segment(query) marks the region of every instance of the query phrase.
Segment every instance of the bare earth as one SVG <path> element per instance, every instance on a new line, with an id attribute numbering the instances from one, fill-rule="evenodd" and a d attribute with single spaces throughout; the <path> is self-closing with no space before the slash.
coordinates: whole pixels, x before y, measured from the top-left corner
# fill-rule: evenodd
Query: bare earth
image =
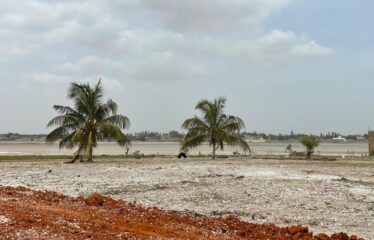
<path id="1" fill-rule="evenodd" d="M 245 220 L 258 223 L 274 223 L 281 226 L 302 224 L 309 226 L 312 231 L 329 233 L 338 232 L 345 232 L 369 239 L 374 239 L 374 162 L 366 161 L 342 160 L 333 162 L 235 159 L 201 160 L 156 159 L 142 160 L 126 160 L 118 162 L 101 162 L 90 164 L 35 163 L 0 163 L 0 185 L 11 186 L 25 186 L 33 189 L 54 191 L 73 196 L 86 195 L 96 192 L 129 201 L 136 201 L 148 206 L 157 206 L 166 210 L 192 213 L 196 212 L 215 216 L 234 214 Z"/>

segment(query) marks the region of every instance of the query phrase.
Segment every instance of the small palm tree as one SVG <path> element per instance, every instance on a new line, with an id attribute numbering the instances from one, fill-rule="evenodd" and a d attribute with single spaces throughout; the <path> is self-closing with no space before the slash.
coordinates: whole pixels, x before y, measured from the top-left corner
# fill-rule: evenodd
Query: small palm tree
<path id="1" fill-rule="evenodd" d="M 216 151 L 219 147 L 222 151 L 225 143 L 229 145 L 238 145 L 245 151 L 250 151 L 249 145 L 244 139 L 240 137 L 240 130 L 244 129 L 244 122 L 238 117 L 224 114 L 223 110 L 227 99 L 221 97 L 214 100 L 213 102 L 205 99 L 200 101 L 196 106 L 195 109 L 200 110 L 202 114 L 202 118 L 195 116 L 184 121 L 182 128 L 188 131 L 186 136 L 182 142 L 181 147 L 183 151 L 192 148 L 197 147 L 205 141 L 209 142 L 213 149 L 213 159 L 215 159 Z"/>
<path id="2" fill-rule="evenodd" d="M 312 136 L 304 136 L 300 138 L 300 143 L 305 146 L 306 150 L 306 158 L 309 159 L 313 153 L 315 148 L 318 147 L 319 143 L 319 141 L 316 137 Z"/>
<path id="3" fill-rule="evenodd" d="M 75 162 L 78 158 L 82 161 L 84 156 L 87 156 L 87 162 L 93 161 L 93 148 L 96 147 L 99 140 L 116 140 L 119 145 L 123 147 L 131 143 L 122 130 L 128 127 L 130 123 L 128 118 L 123 115 L 117 114 L 117 105 L 114 101 L 110 100 L 103 102 L 103 89 L 100 80 L 93 88 L 88 84 L 84 84 L 72 83 L 68 91 L 68 98 L 72 99 L 74 103 L 74 107 L 55 105 L 53 107 L 60 115 L 54 118 L 48 123 L 47 127 L 58 126 L 54 130 L 47 135 L 46 142 L 52 142 L 59 141 L 59 147 L 73 148 L 77 147 L 74 158 L 70 163 Z"/>

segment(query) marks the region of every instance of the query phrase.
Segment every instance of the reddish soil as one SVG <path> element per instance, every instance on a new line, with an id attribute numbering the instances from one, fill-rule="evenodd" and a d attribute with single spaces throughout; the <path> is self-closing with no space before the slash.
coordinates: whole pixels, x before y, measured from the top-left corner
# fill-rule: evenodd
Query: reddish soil
<path id="1" fill-rule="evenodd" d="M 270 224 L 254 224 L 241 221 L 235 217 L 220 218 L 200 217 L 192 217 L 182 214 L 168 213 L 157 208 L 146 208 L 134 203 L 114 200 L 96 193 L 86 198 L 82 197 L 74 198 L 51 192 L 34 191 L 23 187 L 13 188 L 0 186 L 0 239 L 32 239 L 55 240 L 66 239 L 70 240 L 79 239 L 96 239 L 100 240 L 113 239 L 246 239 L 272 239 L 281 240 L 286 239 L 297 240 L 309 239 L 326 240 L 330 239 L 339 240 L 351 240 L 360 239 L 355 236 L 349 236 L 343 233 L 339 233 L 329 236 L 322 234 L 315 236 L 309 232 L 307 227 L 298 226 L 280 227 Z"/>

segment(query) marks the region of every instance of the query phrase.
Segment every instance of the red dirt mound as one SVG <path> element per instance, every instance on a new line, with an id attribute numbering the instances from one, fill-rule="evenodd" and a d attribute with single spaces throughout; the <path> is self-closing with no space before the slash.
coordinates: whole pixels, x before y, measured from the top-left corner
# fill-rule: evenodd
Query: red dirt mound
<path id="1" fill-rule="evenodd" d="M 67 240 L 96 239 L 100 240 L 119 239 L 253 239 L 268 239 L 281 240 L 285 239 L 296 240 L 310 239 L 319 240 L 357 240 L 357 236 L 350 236 L 340 233 L 329 236 L 322 234 L 315 236 L 306 227 L 294 226 L 283 228 L 270 224 L 255 224 L 244 222 L 233 216 L 225 218 L 193 217 L 165 212 L 157 208 L 145 208 L 137 204 L 114 200 L 108 197 L 95 193 L 86 198 L 81 197 L 75 198 L 65 196 L 57 193 L 36 191 L 21 187 L 15 188 L 0 186 L 0 240 L 20 239 Z"/>

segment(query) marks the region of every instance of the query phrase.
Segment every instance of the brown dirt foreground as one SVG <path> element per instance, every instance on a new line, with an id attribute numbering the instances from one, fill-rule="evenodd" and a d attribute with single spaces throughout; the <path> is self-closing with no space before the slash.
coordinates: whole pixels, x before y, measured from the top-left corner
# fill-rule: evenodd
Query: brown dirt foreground
<path id="1" fill-rule="evenodd" d="M 105 196 L 95 193 L 86 198 L 82 197 L 74 198 L 53 192 L 34 191 L 23 187 L 0 187 L 0 239 L 33 239 L 54 240 L 67 239 L 71 240 L 78 239 L 97 239 L 101 240 L 112 239 L 259 239 L 275 239 L 279 240 L 288 239 L 349 240 L 360 239 L 355 236 L 349 236 L 343 233 L 339 233 L 329 236 L 322 234 L 315 236 L 309 232 L 307 227 L 298 226 L 280 227 L 270 224 L 254 224 L 242 221 L 235 217 L 219 218 L 212 218 L 203 216 L 193 217 L 182 214 L 168 213 L 156 208 L 146 208 L 134 203 L 128 203 L 121 200 L 117 201 Z"/>

